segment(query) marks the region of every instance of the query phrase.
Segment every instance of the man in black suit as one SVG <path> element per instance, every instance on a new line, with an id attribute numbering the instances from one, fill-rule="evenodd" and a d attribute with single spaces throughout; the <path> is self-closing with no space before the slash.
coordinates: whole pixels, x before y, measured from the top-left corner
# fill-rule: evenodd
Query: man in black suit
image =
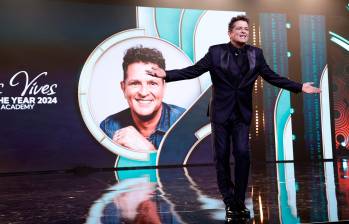
<path id="1" fill-rule="evenodd" d="M 247 44 L 249 33 L 249 21 L 247 17 L 243 16 L 232 17 L 228 27 L 229 43 L 216 45 L 210 47 L 208 53 L 194 65 L 183 69 L 166 71 L 160 68 L 153 68 L 147 74 L 155 76 L 165 78 L 166 82 L 195 78 L 208 71 L 210 72 L 212 83 L 212 97 L 210 105 L 210 118 L 211 122 L 215 165 L 216 167 L 218 186 L 224 202 L 226 206 L 226 221 L 231 223 L 234 218 L 250 218 L 249 210 L 244 206 L 245 193 L 247 188 L 250 162 L 249 131 L 252 113 L 252 92 L 255 80 L 261 75 L 266 81 L 275 86 L 297 93 L 302 91 L 306 93 L 319 93 L 320 89 L 312 86 L 312 83 L 307 83 L 301 84 L 280 76 L 270 69 L 266 62 L 261 49 Z M 230 141 L 232 141 L 233 147 L 233 153 L 235 160 L 235 178 L 234 185 L 232 184 L 230 170 Z"/>

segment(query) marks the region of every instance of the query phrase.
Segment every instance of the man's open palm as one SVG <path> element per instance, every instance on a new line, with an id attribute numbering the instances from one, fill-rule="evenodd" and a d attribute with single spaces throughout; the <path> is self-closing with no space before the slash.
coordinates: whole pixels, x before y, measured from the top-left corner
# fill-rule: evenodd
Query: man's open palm
<path id="1" fill-rule="evenodd" d="M 307 82 L 305 83 L 304 83 L 302 87 L 302 91 L 305 93 L 313 94 L 317 93 L 321 93 L 321 89 L 313 86 L 311 86 L 315 83 L 311 82 Z"/>

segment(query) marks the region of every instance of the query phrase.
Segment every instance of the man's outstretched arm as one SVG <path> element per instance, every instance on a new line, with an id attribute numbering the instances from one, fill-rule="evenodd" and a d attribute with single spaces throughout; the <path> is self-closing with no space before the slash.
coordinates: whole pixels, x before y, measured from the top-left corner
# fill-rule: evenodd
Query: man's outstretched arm
<path id="1" fill-rule="evenodd" d="M 170 70 L 166 71 L 158 67 L 153 67 L 152 70 L 148 70 L 147 73 L 149 75 L 160 78 L 164 78 L 167 82 L 176 81 L 195 78 L 201 75 L 209 70 L 211 66 L 211 59 L 210 52 L 208 52 L 205 56 L 196 63 L 194 65 L 181 69 Z"/>
<path id="2" fill-rule="evenodd" d="M 259 56 L 258 61 L 260 62 L 260 66 L 259 71 L 261 75 L 265 80 L 271 84 L 280 88 L 286 89 L 293 92 L 301 92 L 301 91 L 305 93 L 312 94 L 320 93 L 322 89 L 312 86 L 315 83 L 311 82 L 307 82 L 302 84 L 288 79 L 277 74 L 272 70 L 270 68 L 266 62 L 262 52 L 261 52 Z"/>

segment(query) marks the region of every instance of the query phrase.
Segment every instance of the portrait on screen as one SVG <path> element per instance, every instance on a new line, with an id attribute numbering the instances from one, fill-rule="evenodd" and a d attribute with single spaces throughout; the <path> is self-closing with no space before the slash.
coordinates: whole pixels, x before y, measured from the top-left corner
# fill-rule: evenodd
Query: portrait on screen
<path id="1" fill-rule="evenodd" d="M 109 44 L 103 43 L 94 50 L 84 66 L 79 85 L 79 100 L 84 120 L 91 132 L 98 141 L 108 149 L 117 155 L 121 155 L 129 159 L 144 160 L 145 157 L 139 156 L 149 153 L 153 153 L 158 150 L 166 134 L 186 110 L 197 98 L 201 93 L 200 83 L 198 79 L 167 84 L 164 79 L 153 77 L 146 73 L 153 67 L 159 67 L 165 69 L 188 66 L 192 64 L 189 58 L 177 47 L 166 41 L 152 37 L 139 36 L 117 41 L 112 44 L 112 38 L 108 39 Z"/>
<path id="2" fill-rule="evenodd" d="M 153 151 L 157 149 L 165 133 L 183 113 L 185 109 L 179 106 L 163 102 L 164 95 L 166 90 L 166 84 L 164 79 L 151 76 L 147 74 L 147 71 L 152 69 L 152 67 L 159 67 L 166 70 L 166 63 L 160 51 L 154 48 L 148 48 L 141 45 L 127 49 L 122 61 L 123 73 L 123 79 L 120 83 L 120 87 L 127 102 L 128 108 L 117 113 L 111 115 L 106 118 L 100 123 L 100 127 L 107 136 L 115 143 L 132 150 L 143 151 Z"/>

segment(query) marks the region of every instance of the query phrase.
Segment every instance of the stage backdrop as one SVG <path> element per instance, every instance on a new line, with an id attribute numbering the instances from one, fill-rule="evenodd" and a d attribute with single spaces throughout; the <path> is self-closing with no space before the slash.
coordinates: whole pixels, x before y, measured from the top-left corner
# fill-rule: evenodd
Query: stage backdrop
<path id="1" fill-rule="evenodd" d="M 211 80 L 208 72 L 195 79 L 164 84 L 146 75 L 147 64 L 140 63 L 136 57 L 153 57 L 150 52 L 142 56 L 142 49 L 150 50 L 163 60 L 166 69 L 182 68 L 193 64 L 205 55 L 210 45 L 229 42 L 227 31 L 229 20 L 235 15 L 246 15 L 251 18 L 250 27 L 250 44 L 262 48 L 269 66 L 281 75 L 300 82 L 312 81 L 323 89 L 320 95 L 293 95 L 270 85 L 261 79 L 256 80 L 254 91 L 254 115 L 250 135 L 253 160 L 269 161 L 332 159 L 336 155 L 348 155 L 349 148 L 348 97 L 348 56 L 349 46 L 347 24 L 347 9 L 343 5 L 343 15 L 338 23 L 333 15 L 320 10 L 316 12 L 287 11 L 284 6 L 273 6 L 271 11 L 257 5 L 242 3 L 225 11 L 210 8 L 200 9 L 199 5 L 189 8 L 172 7 L 148 6 L 137 6 L 128 4 L 63 1 L 3 1 L 0 8 L 1 33 L 0 38 L 0 121 L 0 173 L 68 169 L 76 167 L 121 167 L 199 164 L 212 163 L 211 128 L 206 113 L 211 94 Z M 149 136 L 142 134 L 135 124 L 147 125 L 146 120 L 137 120 L 137 114 L 147 113 L 145 117 L 154 116 L 156 109 L 161 108 L 160 120 L 155 131 Z M 137 68 L 131 79 L 131 67 L 123 68 L 125 54 L 132 51 L 131 60 L 136 60 Z"/>

